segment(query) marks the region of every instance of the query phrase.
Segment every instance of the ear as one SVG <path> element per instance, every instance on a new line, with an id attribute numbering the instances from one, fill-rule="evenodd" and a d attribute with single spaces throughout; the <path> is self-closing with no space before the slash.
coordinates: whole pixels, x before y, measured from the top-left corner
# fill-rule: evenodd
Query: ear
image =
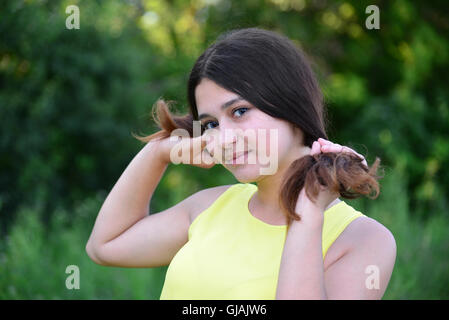
<path id="1" fill-rule="evenodd" d="M 295 124 L 290 122 L 289 121 L 290 127 L 292 130 L 295 141 L 298 141 L 298 145 L 302 147 L 303 145 L 304 147 L 304 135 L 303 131 Z"/>

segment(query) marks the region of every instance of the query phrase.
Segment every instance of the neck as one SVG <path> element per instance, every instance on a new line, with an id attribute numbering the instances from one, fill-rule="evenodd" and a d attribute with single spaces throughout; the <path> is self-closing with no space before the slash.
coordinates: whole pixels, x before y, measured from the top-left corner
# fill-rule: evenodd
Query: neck
<path id="1" fill-rule="evenodd" d="M 310 154 L 311 148 L 309 147 L 303 147 L 295 150 L 286 158 L 279 165 L 277 172 L 272 175 L 267 175 L 257 182 L 258 189 L 253 197 L 254 205 L 257 209 L 259 211 L 267 212 L 266 216 L 270 216 L 274 219 L 281 219 L 286 216 L 286 212 L 279 206 L 279 199 L 280 189 L 285 173 L 292 162 L 306 155 Z M 272 217 L 274 213 L 277 217 Z"/>

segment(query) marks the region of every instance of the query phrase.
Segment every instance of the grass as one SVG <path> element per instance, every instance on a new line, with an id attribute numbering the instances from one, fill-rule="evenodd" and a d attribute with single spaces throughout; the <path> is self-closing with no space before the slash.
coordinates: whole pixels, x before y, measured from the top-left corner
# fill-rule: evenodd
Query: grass
<path id="1" fill-rule="evenodd" d="M 411 214 L 413 209 L 408 207 L 408 196 L 406 192 L 405 179 L 398 171 L 391 171 L 381 182 L 381 193 L 376 200 L 360 199 L 348 201 L 353 207 L 381 223 L 389 229 L 395 237 L 397 248 L 397 254 L 396 263 L 388 286 L 383 299 L 449 299 L 449 293 L 449 259 L 447 254 L 449 247 L 449 233 L 447 233 L 449 222 L 447 212 L 429 212 L 425 215 L 419 213 Z M 426 216 L 425 221 L 418 217 Z"/>
<path id="2" fill-rule="evenodd" d="M 97 214 L 101 205 L 101 199 L 90 199 L 78 207 L 71 216 L 65 210 L 59 210 L 52 215 L 51 225 L 45 229 L 41 221 L 38 209 L 24 209 L 19 212 L 17 221 L 6 239 L 2 239 L 0 259 L 0 299 L 159 299 L 165 273 L 167 267 L 150 269 L 138 268 L 121 268 L 100 266 L 91 261 L 85 251 L 85 246 Z M 80 288 L 71 290 L 66 288 L 66 280 L 72 273 L 66 274 L 66 268 L 70 265 L 78 266 L 80 273 Z"/>

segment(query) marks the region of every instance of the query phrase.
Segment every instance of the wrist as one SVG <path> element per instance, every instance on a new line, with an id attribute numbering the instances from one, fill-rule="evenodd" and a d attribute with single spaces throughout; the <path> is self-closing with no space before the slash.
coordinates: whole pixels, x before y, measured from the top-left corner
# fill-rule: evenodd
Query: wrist
<path id="1" fill-rule="evenodd" d="M 299 221 L 294 221 L 294 222 L 307 224 L 313 226 L 322 226 L 322 225 L 324 221 L 324 210 L 319 206 L 311 204 L 310 204 L 303 207 L 297 208 L 297 209 L 296 213 L 300 216 L 301 220 Z"/>
<path id="2" fill-rule="evenodd" d="M 165 141 L 161 140 L 152 140 L 154 141 L 150 141 L 144 146 L 145 152 L 146 153 L 147 153 L 158 159 L 160 163 L 167 164 L 170 162 L 169 155 L 170 157 L 170 152 L 167 147 L 163 142 Z"/>

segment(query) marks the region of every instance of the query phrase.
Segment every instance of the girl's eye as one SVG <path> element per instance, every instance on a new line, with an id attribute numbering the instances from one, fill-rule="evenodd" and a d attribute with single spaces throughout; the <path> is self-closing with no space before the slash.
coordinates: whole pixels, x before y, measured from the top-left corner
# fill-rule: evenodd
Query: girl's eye
<path id="1" fill-rule="evenodd" d="M 209 121 L 203 124 L 203 128 L 207 130 L 207 129 L 211 129 L 211 127 L 209 127 L 209 124 L 214 123 L 218 123 L 215 121 Z M 234 114 L 238 111 L 244 110 L 246 111 L 242 113 L 245 113 L 248 108 L 243 107 L 241 108 L 237 108 L 232 111 L 232 114 Z M 239 118 L 242 116 L 237 116 L 237 118 Z"/>
<path id="2" fill-rule="evenodd" d="M 234 113 L 234 112 L 239 111 L 243 109 L 243 110 L 247 110 L 249 108 L 247 108 L 241 107 L 243 108 L 238 108 L 233 110 L 233 115 Z"/>
<path id="3" fill-rule="evenodd" d="M 211 129 L 212 128 L 207 126 L 210 124 L 215 122 L 217 121 L 210 121 L 206 122 L 204 125 L 203 123 L 203 128 L 207 130 L 207 129 Z"/>

